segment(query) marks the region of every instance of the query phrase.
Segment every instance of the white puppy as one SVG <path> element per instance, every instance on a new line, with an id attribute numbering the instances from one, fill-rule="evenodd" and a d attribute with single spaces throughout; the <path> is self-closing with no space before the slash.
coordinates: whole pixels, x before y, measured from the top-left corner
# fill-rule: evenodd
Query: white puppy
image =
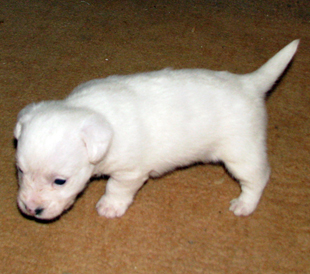
<path id="1" fill-rule="evenodd" d="M 240 196 L 232 201 L 230 209 L 237 215 L 248 215 L 255 210 L 269 177 L 270 171 L 266 151 L 266 126 L 265 95 L 285 69 L 295 53 L 299 42 L 297 39 L 284 48 L 257 71 L 243 75 L 199 69 L 167 70 L 124 76 L 116 76 L 90 81 L 77 87 L 69 97 L 60 101 L 48 101 L 30 105 L 20 112 L 15 130 L 15 136 L 18 141 L 16 157 L 20 184 L 18 199 L 18 205 L 23 213 L 42 219 L 51 219 L 56 217 L 73 204 L 77 195 L 84 189 L 91 176 L 104 174 L 109 175 L 106 191 L 97 204 L 98 214 L 110 218 L 122 216 L 133 201 L 134 196 L 148 178 L 161 175 L 177 167 L 189 165 L 196 162 L 222 161 L 233 176 L 240 181 L 242 191 Z"/>

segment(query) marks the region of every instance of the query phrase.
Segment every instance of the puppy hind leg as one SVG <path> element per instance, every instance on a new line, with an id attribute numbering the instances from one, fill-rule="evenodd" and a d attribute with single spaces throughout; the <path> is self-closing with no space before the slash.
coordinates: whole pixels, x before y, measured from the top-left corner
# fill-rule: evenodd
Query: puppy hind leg
<path id="1" fill-rule="evenodd" d="M 236 216 L 246 216 L 251 214 L 255 210 L 260 199 L 264 189 L 268 181 L 270 173 L 270 170 L 267 159 L 264 160 L 260 159 L 260 161 L 250 161 L 230 162 L 226 162 L 225 164 L 227 168 L 231 173 L 239 182 L 241 186 L 241 193 L 239 197 L 231 201 L 231 205 L 229 209 L 233 211 Z"/>
<path id="2" fill-rule="evenodd" d="M 142 186 L 147 179 L 147 177 L 138 177 L 134 179 L 127 179 L 129 178 L 124 179 L 120 178 L 116 179 L 112 177 L 110 177 L 107 183 L 106 190 L 105 194 L 101 198 L 98 202 L 96 206 L 97 211 L 100 216 L 104 216 L 108 218 L 122 217 L 126 211 L 133 201 L 135 195 Z"/>

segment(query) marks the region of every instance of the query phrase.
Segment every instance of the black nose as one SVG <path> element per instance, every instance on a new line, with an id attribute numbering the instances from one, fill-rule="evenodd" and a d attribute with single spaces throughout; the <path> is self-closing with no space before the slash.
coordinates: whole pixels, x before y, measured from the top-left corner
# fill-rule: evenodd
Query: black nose
<path id="1" fill-rule="evenodd" d="M 35 215 L 37 215 L 37 216 L 42 214 L 42 213 L 44 209 L 40 207 L 39 207 L 35 209 Z"/>

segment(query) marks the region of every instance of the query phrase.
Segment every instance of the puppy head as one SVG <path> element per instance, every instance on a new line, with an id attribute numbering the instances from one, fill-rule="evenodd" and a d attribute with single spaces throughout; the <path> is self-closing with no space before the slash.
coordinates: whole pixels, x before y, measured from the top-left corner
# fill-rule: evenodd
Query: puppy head
<path id="1" fill-rule="evenodd" d="M 93 174 L 95 165 L 103 159 L 109 147 L 112 136 L 112 131 L 109 125 L 102 116 L 87 110 L 65 106 L 64 103 L 55 101 L 31 105 L 22 110 L 18 117 L 18 121 L 15 128 L 14 134 L 18 142 L 16 154 L 19 182 L 20 186 L 17 200 L 19 208 L 26 214 L 42 219 L 54 219 L 73 204 L 77 195 L 84 189 L 89 179 Z"/>

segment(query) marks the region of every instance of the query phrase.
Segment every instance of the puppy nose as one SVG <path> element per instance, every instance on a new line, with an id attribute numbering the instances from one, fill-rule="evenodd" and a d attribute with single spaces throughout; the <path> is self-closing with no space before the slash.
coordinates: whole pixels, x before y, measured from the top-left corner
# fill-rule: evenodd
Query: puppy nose
<path id="1" fill-rule="evenodd" d="M 36 216 L 37 216 L 41 215 L 44 209 L 40 207 L 39 207 L 34 210 L 36 211 L 34 211 Z"/>

